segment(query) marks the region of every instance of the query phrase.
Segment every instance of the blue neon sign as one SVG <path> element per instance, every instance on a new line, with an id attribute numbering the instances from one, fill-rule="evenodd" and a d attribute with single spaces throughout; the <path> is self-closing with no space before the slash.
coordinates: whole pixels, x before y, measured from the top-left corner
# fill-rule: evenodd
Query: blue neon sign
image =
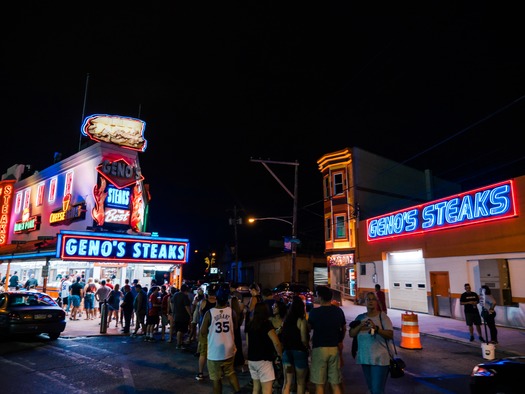
<path id="1" fill-rule="evenodd" d="M 367 241 L 410 235 L 468 225 L 517 216 L 514 198 L 514 185 L 512 181 L 506 181 L 489 186 L 431 202 L 373 218 L 367 220 Z"/>

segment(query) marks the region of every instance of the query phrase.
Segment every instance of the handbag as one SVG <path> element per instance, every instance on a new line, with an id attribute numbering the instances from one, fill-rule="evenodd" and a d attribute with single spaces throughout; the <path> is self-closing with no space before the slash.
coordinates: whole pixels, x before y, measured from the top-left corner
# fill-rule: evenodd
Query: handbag
<path id="1" fill-rule="evenodd" d="M 393 340 L 392 339 L 392 343 L 394 348 L 395 357 L 391 352 L 388 342 L 388 340 L 384 339 L 386 344 L 387 350 L 389 354 L 390 358 L 389 371 L 391 378 L 402 378 L 405 374 L 404 370 L 406 367 L 406 363 L 399 357 L 397 357 L 397 349 Z M 381 328 L 384 329 L 381 316 L 381 312 L 380 314 Z"/>

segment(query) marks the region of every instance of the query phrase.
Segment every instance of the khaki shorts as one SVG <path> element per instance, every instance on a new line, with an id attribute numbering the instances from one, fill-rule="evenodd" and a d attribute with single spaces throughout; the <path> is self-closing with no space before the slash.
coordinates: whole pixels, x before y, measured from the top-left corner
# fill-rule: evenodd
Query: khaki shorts
<path id="1" fill-rule="evenodd" d="M 209 375 L 210 380 L 221 380 L 223 376 L 228 377 L 235 374 L 234 363 L 234 357 L 224 360 L 216 361 L 207 359 L 207 367 Z"/>
<path id="2" fill-rule="evenodd" d="M 208 344 L 207 342 L 207 338 L 205 338 L 199 337 L 198 340 L 197 352 L 198 352 L 200 356 L 204 356 L 207 357 L 207 348 Z"/>
<path id="3" fill-rule="evenodd" d="M 340 384 L 342 380 L 339 351 L 338 347 L 317 347 L 312 349 L 310 372 L 310 381 L 315 384 L 325 384 L 327 381 L 331 384 Z"/>

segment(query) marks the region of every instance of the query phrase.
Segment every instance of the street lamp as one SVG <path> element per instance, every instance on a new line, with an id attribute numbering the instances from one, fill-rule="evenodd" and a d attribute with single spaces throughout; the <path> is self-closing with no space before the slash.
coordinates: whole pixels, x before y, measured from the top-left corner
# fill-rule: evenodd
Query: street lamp
<path id="1" fill-rule="evenodd" d="M 251 159 L 252 162 L 260 162 L 277 181 L 282 187 L 293 199 L 293 213 L 291 227 L 292 225 L 292 236 L 291 251 L 292 255 L 291 262 L 291 282 L 296 282 L 296 266 L 297 244 L 297 220 L 298 198 L 298 168 L 299 164 L 297 161 L 293 162 L 285 162 L 265 160 L 260 160 Z M 273 171 L 269 168 L 268 164 L 291 165 L 295 167 L 295 171 L 294 188 L 292 193 Z"/>
<path id="2" fill-rule="evenodd" d="M 283 217 L 271 217 L 253 218 L 254 217 L 248 219 L 249 224 L 250 223 L 253 223 L 257 221 L 269 220 L 273 220 L 280 221 L 284 222 L 292 226 L 293 226 L 293 223 L 291 221 L 284 219 L 288 217 L 281 218 Z"/>

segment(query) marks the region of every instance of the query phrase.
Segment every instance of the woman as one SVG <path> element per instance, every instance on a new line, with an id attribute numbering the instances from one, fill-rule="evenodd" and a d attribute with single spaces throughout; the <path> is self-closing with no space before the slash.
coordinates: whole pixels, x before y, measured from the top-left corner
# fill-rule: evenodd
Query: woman
<path id="1" fill-rule="evenodd" d="M 271 321 L 277 334 L 279 335 L 283 324 L 283 322 L 287 312 L 287 307 L 286 305 L 283 301 L 279 300 L 274 302 L 271 308 L 272 314 L 271 318 L 270 316 L 270 321 Z"/>
<path id="2" fill-rule="evenodd" d="M 246 305 L 245 314 L 245 333 L 247 332 L 248 326 L 254 311 L 256 303 L 262 302 L 262 297 L 260 293 L 260 288 L 255 282 L 250 285 L 250 292 L 251 296 L 247 306 Z"/>
<path id="3" fill-rule="evenodd" d="M 284 320 L 280 337 L 282 341 L 283 349 L 283 354 L 282 361 L 284 372 L 284 382 L 282 390 L 282 394 L 289 394 L 294 380 L 294 374 L 296 381 L 296 394 L 305 394 L 306 388 L 306 381 L 308 366 L 309 332 L 306 318 L 305 305 L 301 297 L 295 295 Z"/>
<path id="4" fill-rule="evenodd" d="M 389 370 L 390 358 L 389 348 L 386 347 L 391 345 L 387 343 L 393 339 L 393 326 L 391 321 L 387 314 L 379 311 L 378 302 L 375 292 L 367 292 L 365 301 L 366 301 L 367 312 L 359 315 L 354 319 L 360 323 L 349 329 L 349 335 L 351 338 L 358 336 L 358 347 L 356 359 L 356 363 L 361 365 L 370 394 L 384 394 Z"/>
<path id="5" fill-rule="evenodd" d="M 269 319 L 269 309 L 265 303 L 260 302 L 255 305 L 253 316 L 247 327 L 246 338 L 248 349 L 248 364 L 251 377 L 253 381 L 253 394 L 271 394 L 273 389 L 273 383 L 275 379 L 275 373 L 273 363 L 276 352 L 279 357 L 282 357 L 282 347 L 278 337 L 272 324 Z"/>
<path id="6" fill-rule="evenodd" d="M 115 283 L 114 289 L 110 292 L 107 305 L 108 307 L 108 320 L 107 327 L 110 327 L 111 321 L 114 316 L 116 322 L 114 327 L 118 327 L 119 319 L 120 303 L 124 296 L 120 289 L 120 285 Z"/>
<path id="7" fill-rule="evenodd" d="M 97 289 L 94 283 L 94 280 L 91 276 L 84 288 L 84 309 L 86 313 L 86 320 L 91 320 L 95 319 L 95 293 Z"/>
<path id="8" fill-rule="evenodd" d="M 241 372 L 245 372 L 244 366 L 245 364 L 245 360 L 243 350 L 243 344 L 241 330 L 242 325 L 243 321 L 243 317 L 241 304 L 242 304 L 238 297 L 234 295 L 230 300 L 230 305 L 232 309 L 235 313 L 237 317 L 237 324 L 234 328 L 234 337 L 235 343 L 237 350 L 235 354 L 234 363 L 234 367 Z"/>
<path id="9" fill-rule="evenodd" d="M 495 322 L 496 313 L 495 310 L 496 305 L 496 301 L 492 294 L 490 289 L 486 284 L 481 287 L 484 292 L 485 296 L 483 309 L 481 314 L 486 323 L 489 328 L 491 339 L 491 343 L 496 344 L 498 343 L 497 337 L 498 333 Z"/>

